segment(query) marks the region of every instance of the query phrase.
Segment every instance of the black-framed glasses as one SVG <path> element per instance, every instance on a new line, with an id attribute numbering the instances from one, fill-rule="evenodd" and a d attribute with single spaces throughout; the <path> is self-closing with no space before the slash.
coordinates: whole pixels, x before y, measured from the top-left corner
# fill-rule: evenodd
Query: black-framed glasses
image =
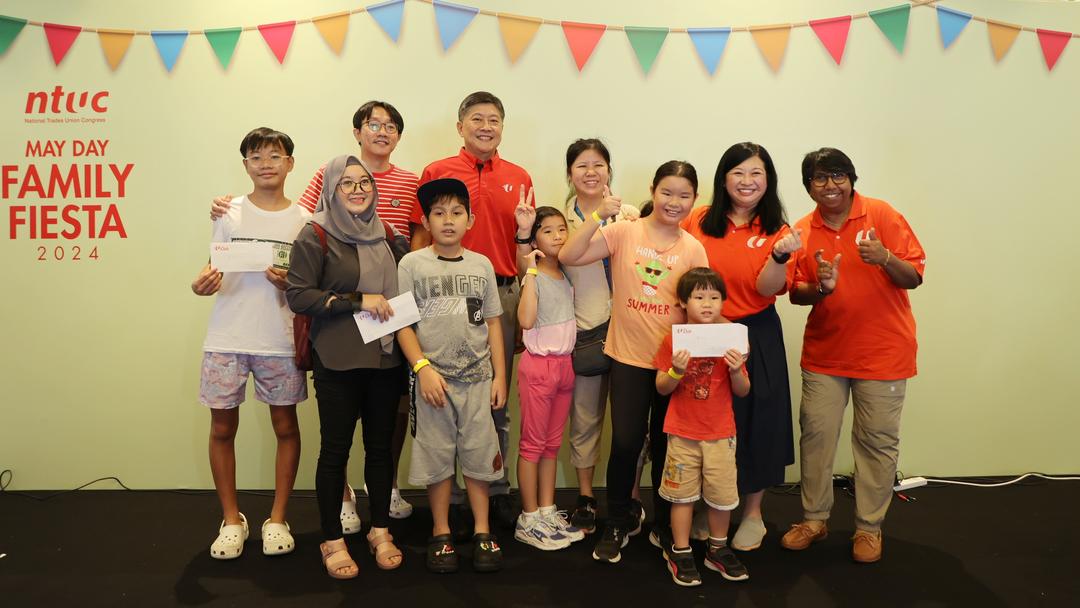
<path id="1" fill-rule="evenodd" d="M 813 185 L 820 187 L 824 187 L 830 179 L 835 185 L 842 185 L 848 182 L 849 178 L 847 174 L 843 172 L 833 172 L 829 173 L 815 173 L 810 180 Z"/>
<path id="2" fill-rule="evenodd" d="M 384 123 L 372 120 L 364 124 L 371 133 L 377 133 L 382 128 L 388 135 L 393 135 L 398 133 L 398 126 L 394 123 Z"/>
<path id="3" fill-rule="evenodd" d="M 373 182 L 370 178 L 364 177 L 357 181 L 350 179 L 343 179 L 338 184 L 338 189 L 344 194 L 350 194 L 358 191 L 365 192 L 369 192 L 372 190 Z"/>

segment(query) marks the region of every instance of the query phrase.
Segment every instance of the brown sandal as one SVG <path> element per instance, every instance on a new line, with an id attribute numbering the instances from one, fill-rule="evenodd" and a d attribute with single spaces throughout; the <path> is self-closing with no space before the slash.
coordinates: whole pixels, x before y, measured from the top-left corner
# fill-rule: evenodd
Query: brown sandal
<path id="1" fill-rule="evenodd" d="M 387 570 L 391 570 L 400 567 L 403 562 L 403 554 L 393 543 L 393 537 L 387 532 L 381 532 L 374 536 L 368 538 L 369 549 L 374 557 L 377 565 L 380 569 Z M 396 562 L 392 561 L 395 557 L 399 559 Z"/>
<path id="2" fill-rule="evenodd" d="M 322 561 L 327 570 L 328 574 L 333 578 L 341 580 L 355 578 L 359 573 L 358 567 L 349 554 L 343 538 L 336 541 L 328 541 L 320 544 L 320 551 L 322 555 Z M 338 570 L 351 567 L 355 569 L 353 573 L 345 574 L 338 573 Z"/>

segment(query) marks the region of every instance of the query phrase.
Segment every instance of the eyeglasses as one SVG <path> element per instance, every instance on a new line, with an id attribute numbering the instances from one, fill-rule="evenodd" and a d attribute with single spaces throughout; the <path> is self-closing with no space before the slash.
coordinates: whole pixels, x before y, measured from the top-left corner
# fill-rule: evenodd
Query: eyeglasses
<path id="1" fill-rule="evenodd" d="M 836 185 L 842 185 L 848 182 L 848 175 L 843 172 L 834 172 L 830 173 L 815 173 L 810 180 L 813 185 L 820 187 L 825 186 L 830 179 Z"/>
<path id="2" fill-rule="evenodd" d="M 267 156 L 263 156 L 257 154 L 244 158 L 244 161 L 250 164 L 258 166 L 260 165 L 275 166 L 281 165 L 287 157 L 279 154 L 274 154 Z"/>
<path id="3" fill-rule="evenodd" d="M 357 181 L 349 179 L 345 179 L 339 182 L 338 185 L 339 190 L 344 194 L 350 194 L 359 191 L 364 192 L 368 192 L 372 191 L 373 181 L 369 178 L 364 177 Z"/>
<path id="4" fill-rule="evenodd" d="M 370 121 L 364 124 L 370 132 L 377 133 L 382 128 L 387 134 L 392 135 L 398 133 L 398 126 L 394 123 L 383 123 L 376 121 Z"/>

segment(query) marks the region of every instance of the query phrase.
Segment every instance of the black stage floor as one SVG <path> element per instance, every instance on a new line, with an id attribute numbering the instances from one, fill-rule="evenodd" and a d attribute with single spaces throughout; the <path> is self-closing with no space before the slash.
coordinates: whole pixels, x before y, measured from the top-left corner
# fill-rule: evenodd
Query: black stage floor
<path id="1" fill-rule="evenodd" d="M 601 564 L 591 560 L 592 536 L 564 551 L 542 552 L 512 540 L 512 531 L 500 533 L 506 559 L 502 573 L 479 575 L 465 567 L 454 575 L 432 575 L 424 570 L 423 555 L 431 519 L 422 495 L 407 494 L 417 508 L 412 518 L 393 523 L 392 530 L 406 556 L 402 569 L 383 573 L 365 551 L 361 534 L 349 538 L 362 573 L 349 582 L 329 579 L 319 561 L 316 503 L 306 491 L 292 499 L 290 520 L 298 545 L 294 554 L 270 558 L 262 555 L 258 527 L 269 511 L 270 498 L 245 492 L 240 502 L 251 523 L 251 536 L 240 559 L 224 562 L 211 559 L 207 550 L 216 533 L 220 508 L 213 493 L 186 494 L 156 491 L 84 491 L 67 493 L 42 501 L 10 492 L 0 493 L 0 566 L 0 606 L 374 606 L 390 608 L 420 606 L 576 606 L 599 608 L 645 606 L 1080 606 L 1080 529 L 1077 525 L 1080 482 L 1055 481 L 991 489 L 932 487 L 912 491 L 918 502 L 893 501 L 885 532 L 885 559 L 874 565 L 858 565 L 849 560 L 853 499 L 838 490 L 829 539 L 801 553 L 786 552 L 777 545 L 782 532 L 800 513 L 798 494 L 771 492 L 765 502 L 768 535 L 762 548 L 742 556 L 752 575 L 747 583 L 730 583 L 703 568 L 704 585 L 694 588 L 676 588 L 645 534 L 632 539 L 619 565 Z M 560 504 L 572 506 L 574 490 L 559 491 Z"/>

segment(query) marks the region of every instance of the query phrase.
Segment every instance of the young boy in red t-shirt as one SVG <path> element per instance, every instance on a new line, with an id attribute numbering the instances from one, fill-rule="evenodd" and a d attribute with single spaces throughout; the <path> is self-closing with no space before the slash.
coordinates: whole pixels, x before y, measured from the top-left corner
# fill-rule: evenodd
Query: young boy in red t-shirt
<path id="1" fill-rule="evenodd" d="M 689 543 L 694 503 L 702 497 L 708 506 L 709 536 L 705 565 L 730 581 L 748 580 L 748 572 L 726 544 L 731 512 L 738 506 L 736 462 L 736 430 L 732 405 L 732 394 L 742 397 L 750 391 L 750 381 L 745 368 L 746 355 L 730 348 L 723 357 L 691 357 L 687 350 L 673 351 L 671 334 L 664 338 L 653 363 L 657 371 L 656 386 L 659 393 L 671 396 L 663 430 L 668 436 L 667 454 L 659 495 L 671 503 L 672 545 L 663 547 L 667 566 L 675 583 L 682 586 L 700 585 L 701 581 Z M 709 268 L 699 267 L 687 271 L 679 280 L 676 291 L 679 302 L 686 310 L 688 323 L 727 323 L 720 313 L 727 290 L 722 278 Z"/>

